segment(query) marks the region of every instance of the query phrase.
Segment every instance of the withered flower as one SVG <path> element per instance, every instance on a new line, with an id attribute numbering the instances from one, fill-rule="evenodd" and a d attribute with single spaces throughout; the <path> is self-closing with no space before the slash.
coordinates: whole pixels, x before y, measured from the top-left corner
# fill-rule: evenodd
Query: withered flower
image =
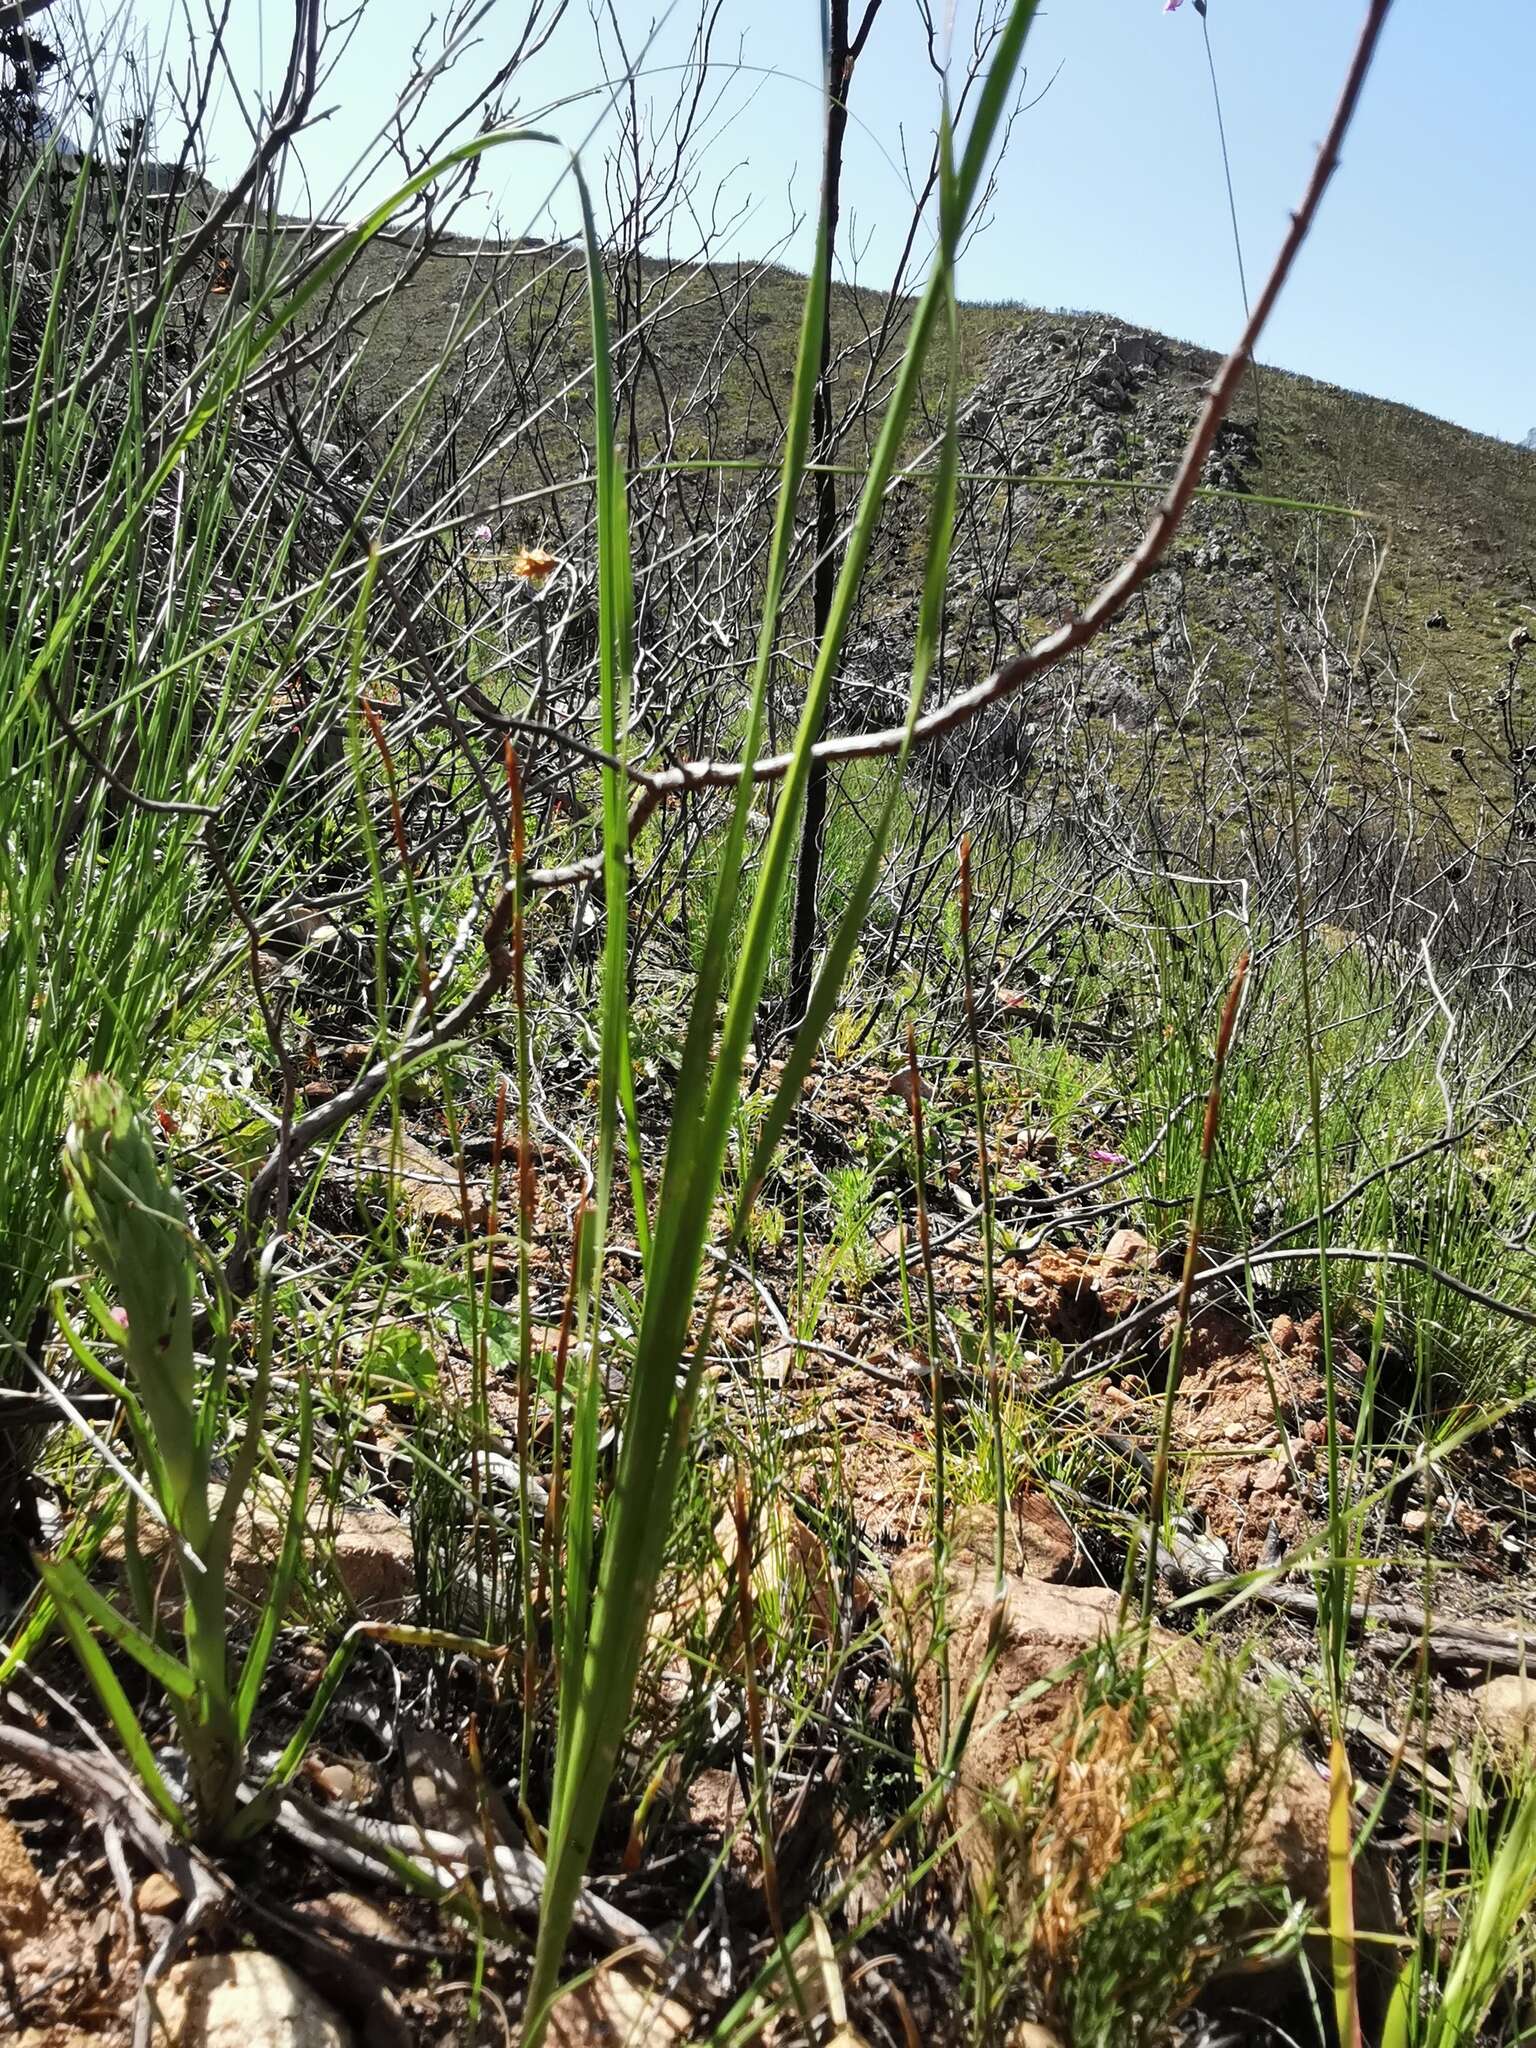
<path id="1" fill-rule="evenodd" d="M 511 573 L 536 591 L 541 589 L 560 564 L 557 557 L 541 547 L 527 548 L 518 549 L 511 562 Z"/>

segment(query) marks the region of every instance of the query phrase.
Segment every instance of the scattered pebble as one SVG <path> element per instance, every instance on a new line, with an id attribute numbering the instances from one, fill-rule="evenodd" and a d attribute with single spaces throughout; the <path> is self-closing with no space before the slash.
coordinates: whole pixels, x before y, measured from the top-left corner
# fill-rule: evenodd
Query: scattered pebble
<path id="1" fill-rule="evenodd" d="M 157 1871 L 149 1874 L 138 1886 L 135 1895 L 135 1905 L 140 1915 L 169 1917 L 179 1913 L 182 1902 L 181 1890 L 164 1873 Z"/>

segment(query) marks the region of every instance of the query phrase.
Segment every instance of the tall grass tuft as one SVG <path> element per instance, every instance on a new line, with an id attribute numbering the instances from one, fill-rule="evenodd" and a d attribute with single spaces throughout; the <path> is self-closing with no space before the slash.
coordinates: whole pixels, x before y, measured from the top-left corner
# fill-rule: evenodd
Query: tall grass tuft
<path id="1" fill-rule="evenodd" d="M 1417 1952 L 1405 1966 L 1394 1989 L 1382 2036 L 1382 2048 L 1456 2048 L 1480 2039 L 1494 2005 L 1507 1986 L 1522 1990 L 1526 2009 L 1498 2039 L 1523 2042 L 1532 2039 L 1531 1972 L 1536 1965 L 1536 1779 L 1526 1776 L 1510 1802 L 1496 1844 L 1490 1837 L 1488 1809 L 1481 1800 L 1474 1803 L 1469 1822 L 1469 1888 L 1450 1955 L 1436 1964 Z"/>
<path id="2" fill-rule="evenodd" d="M 543 2037 L 572 1914 L 623 1738 L 707 1342 L 690 1327 L 759 1000 L 789 884 L 799 810 L 833 678 L 934 336 L 947 330 L 954 384 L 954 267 L 962 235 L 1002 122 L 1034 11 L 1033 0 L 1016 0 L 983 86 L 958 164 L 951 157 L 946 122 L 939 190 L 939 247 L 930 281 L 913 313 L 905 352 L 886 406 L 743 927 L 733 949 L 752 786 L 741 778 L 731 814 L 693 993 L 645 1272 L 645 1293 L 613 1488 L 604 1508 L 602 1551 L 591 1596 L 578 1558 L 568 1568 L 559 1735 L 548 1839 L 548 1871 L 524 2035 L 531 2045 Z M 808 449 L 824 286 L 819 256 L 806 296 L 742 756 L 751 761 L 760 750 Z M 631 573 L 623 526 L 623 487 L 610 424 L 606 321 L 589 212 L 600 503 L 600 585 L 605 739 L 622 729 L 609 718 L 627 657 Z M 766 1170 L 847 972 L 876 878 L 894 806 L 891 789 L 846 913 L 832 937 L 745 1178 L 747 1208 Z M 608 1171 L 628 1062 L 621 884 L 627 837 L 619 768 L 607 768 L 604 840 L 608 919 L 603 981 L 600 1175 Z M 926 557 L 909 718 L 915 715 L 935 657 L 953 518 L 954 431 L 951 415 Z M 578 1407 L 578 1440 L 596 1431 L 595 1396 Z M 569 1510 L 573 1534 L 592 1494 L 572 1484 Z M 608 1183 L 599 1179 L 598 1245 Z M 578 1461 L 589 1472 L 596 1456 L 583 1448 Z"/>
<path id="3" fill-rule="evenodd" d="M 236 894 L 247 918 L 292 892 L 287 822 L 300 800 L 306 823 L 323 794 L 306 751 L 274 760 L 273 704 L 289 678 L 343 645 L 359 565 L 273 448 L 274 416 L 257 374 L 400 206 L 442 172 L 440 162 L 409 181 L 354 228 L 293 256 L 256 221 L 231 227 L 225 250 L 254 284 L 241 303 L 211 299 L 163 265 L 166 234 L 192 230 L 146 210 L 141 140 L 125 158 L 97 134 L 71 187 L 51 144 L 9 201 L 0 236 L 0 390 L 27 394 L 25 410 L 0 433 L 0 1146 L 0 1326 L 9 1348 L 0 1376 L 15 1384 L 42 1336 L 44 1300 L 64 1246 L 54 1166 L 70 1089 L 84 1071 L 109 1071 L 133 1093 L 152 1075 L 207 988 Z M 9 1432 L 0 1512 L 21 1493 L 23 1437 Z M 299 425 L 321 437 L 330 401 L 322 394 Z M 126 318 L 135 345 L 104 349 L 104 331 Z M 464 158 L 509 138 L 479 137 Z"/>

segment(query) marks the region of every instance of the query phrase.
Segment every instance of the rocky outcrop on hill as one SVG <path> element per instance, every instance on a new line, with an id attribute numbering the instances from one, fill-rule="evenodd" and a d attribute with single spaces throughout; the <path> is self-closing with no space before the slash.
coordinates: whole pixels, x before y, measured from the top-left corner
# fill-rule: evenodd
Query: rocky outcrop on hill
<path id="1" fill-rule="evenodd" d="M 1523 582 L 1515 540 L 1528 494 L 1515 450 L 1393 406 L 1267 369 L 1244 381 L 1230 417 L 1221 424 L 1179 536 L 1131 605 L 1079 659 L 1062 664 L 950 735 L 935 750 L 939 777 L 952 783 L 974 776 L 1023 798 L 1055 785 L 1112 806 L 1144 774 L 1150 786 L 1199 788 L 1204 803 L 1241 802 L 1254 777 L 1283 772 L 1282 726 L 1315 771 L 1320 804 L 1339 821 L 1401 803 L 1411 775 L 1414 832 L 1423 836 L 1426 815 L 1463 821 L 1508 790 L 1512 746 L 1536 734 L 1506 734 L 1505 706 L 1529 725 Z M 1215 353 L 1100 317 L 1027 311 L 997 330 L 959 418 L 965 486 L 949 578 L 944 693 L 975 680 L 1074 615 L 1133 548 L 1176 468 L 1219 362 Z M 877 573 L 872 622 L 851 650 L 840 717 L 847 724 L 885 721 L 904 687 L 918 603 L 910 569 L 922 542 L 916 498 L 891 505 L 895 568 Z"/>
<path id="2" fill-rule="evenodd" d="M 1209 353 L 1122 325 L 1030 315 L 1000 338 L 961 418 L 961 459 L 970 477 L 1000 480 L 975 487 L 958 531 L 951 576 L 955 652 L 971 672 L 1070 617 L 1134 542 L 1157 490 L 1172 477 L 1216 361 Z M 1271 556 L 1249 527 L 1243 505 L 1205 497 L 1195 505 L 1178 548 L 1146 588 L 1144 599 L 1095 643 L 1091 655 L 991 713 L 955 743 L 972 768 L 983 755 L 988 775 L 1022 784 L 1042 765 L 1069 723 L 1089 721 L 1109 735 L 1171 732 L 1197 713 L 1202 654 L 1192 643 L 1185 589 L 1193 571 L 1202 623 L 1218 628 L 1235 657 L 1259 652 L 1274 620 L 1270 593 Z M 1256 424 L 1242 414 L 1222 425 L 1203 482 L 1224 492 L 1243 493 L 1257 489 L 1263 466 Z M 897 604 L 883 617 L 896 645 L 908 622 Z"/>
<path id="3" fill-rule="evenodd" d="M 1172 470 L 1215 360 L 1208 353 L 1111 322 L 1095 329 L 1083 322 L 1057 325 L 1028 321 L 1001 342 L 966 414 L 968 437 L 1014 468 L 1096 478 L 1158 479 Z M 1253 423 L 1240 418 L 1225 423 L 1204 480 L 1226 489 L 1245 490 L 1258 453 Z"/>

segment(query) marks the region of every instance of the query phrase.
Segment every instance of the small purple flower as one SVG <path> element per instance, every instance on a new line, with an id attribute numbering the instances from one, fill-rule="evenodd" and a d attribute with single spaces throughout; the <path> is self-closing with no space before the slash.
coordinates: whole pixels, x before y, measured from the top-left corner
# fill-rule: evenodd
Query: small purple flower
<path id="1" fill-rule="evenodd" d="M 1123 1166 L 1129 1164 L 1127 1156 L 1106 1148 L 1090 1148 L 1089 1155 L 1090 1159 L 1097 1163 L 1110 1166 Z M 1173 0 L 1173 4 L 1178 4 L 1178 0 Z"/>
<path id="2" fill-rule="evenodd" d="M 486 524 L 481 524 L 474 530 L 473 537 L 474 543 L 479 547 L 487 547 L 492 543 L 493 537 L 492 529 Z"/>
<path id="3" fill-rule="evenodd" d="M 1182 0 L 1165 0 L 1163 12 L 1168 13 L 1176 11 L 1182 4 Z"/>

